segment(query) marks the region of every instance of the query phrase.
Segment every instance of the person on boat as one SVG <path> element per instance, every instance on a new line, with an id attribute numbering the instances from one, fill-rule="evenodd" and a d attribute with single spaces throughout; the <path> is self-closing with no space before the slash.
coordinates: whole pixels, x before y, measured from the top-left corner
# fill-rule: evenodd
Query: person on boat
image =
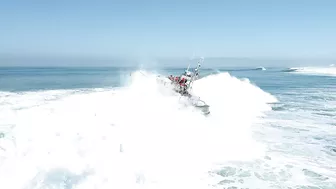
<path id="1" fill-rule="evenodd" d="M 182 86 L 186 86 L 187 79 L 185 77 L 181 77 L 181 79 L 179 81 L 179 85 Z"/>
<path id="2" fill-rule="evenodd" d="M 189 87 L 188 82 L 187 84 L 189 78 L 184 75 L 182 75 L 180 81 L 179 80 L 180 91 L 178 91 L 182 94 L 188 94 L 188 89 Z"/>
<path id="3" fill-rule="evenodd" d="M 188 85 L 187 83 L 190 79 L 191 81 L 191 73 L 186 71 L 180 76 L 173 76 L 171 74 L 168 78 L 173 82 L 171 83 L 174 83 L 178 85 L 180 89 L 180 92 L 185 93 L 186 93 L 187 89 L 188 89 Z"/>

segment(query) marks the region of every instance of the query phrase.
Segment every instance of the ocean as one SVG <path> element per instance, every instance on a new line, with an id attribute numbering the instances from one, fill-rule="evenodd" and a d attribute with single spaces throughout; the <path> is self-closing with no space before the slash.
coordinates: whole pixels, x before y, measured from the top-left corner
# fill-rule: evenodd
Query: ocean
<path id="1" fill-rule="evenodd" d="M 156 81 L 156 74 L 168 75 L 181 73 L 184 69 L 157 69 L 143 70 L 135 68 L 101 67 L 72 68 L 62 67 L 1 67 L 0 72 L 0 179 L 1 189 L 84 189 L 139 188 L 162 189 L 181 188 L 205 189 L 209 188 L 242 189 L 336 189 L 336 67 L 268 68 L 264 69 L 244 68 L 201 69 L 201 78 L 194 83 L 192 91 L 210 106 L 210 114 L 205 116 L 193 107 L 183 105 L 179 96 Z"/>

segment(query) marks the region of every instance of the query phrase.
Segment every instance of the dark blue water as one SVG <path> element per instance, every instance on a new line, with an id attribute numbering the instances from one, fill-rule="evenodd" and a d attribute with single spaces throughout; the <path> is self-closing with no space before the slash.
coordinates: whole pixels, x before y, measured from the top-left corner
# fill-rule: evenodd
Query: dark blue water
<path id="1" fill-rule="evenodd" d="M 65 89 L 88 88 L 92 88 L 115 87 L 121 85 L 120 76 L 124 74 L 131 73 L 121 68 L 44 68 L 40 67 L 38 68 L 0 68 L 0 90 L 5 91 L 23 91 L 46 90 Z"/>

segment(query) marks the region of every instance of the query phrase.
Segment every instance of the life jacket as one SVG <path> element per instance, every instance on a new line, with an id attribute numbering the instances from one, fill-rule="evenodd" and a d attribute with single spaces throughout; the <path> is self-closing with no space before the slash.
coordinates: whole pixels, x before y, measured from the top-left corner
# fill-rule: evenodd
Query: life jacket
<path id="1" fill-rule="evenodd" d="M 182 78 L 179 83 L 181 86 L 186 86 L 186 81 L 188 81 L 184 78 Z"/>

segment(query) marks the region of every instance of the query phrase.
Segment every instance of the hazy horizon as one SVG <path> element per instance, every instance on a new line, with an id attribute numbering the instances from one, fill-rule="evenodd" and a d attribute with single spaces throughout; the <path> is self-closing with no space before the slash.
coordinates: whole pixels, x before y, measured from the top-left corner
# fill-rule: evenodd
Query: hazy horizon
<path id="1" fill-rule="evenodd" d="M 150 67 L 186 67 L 190 62 L 192 66 L 196 64 L 199 56 L 191 57 L 159 57 L 155 58 L 135 57 L 111 57 L 69 56 L 29 56 L 1 55 L 0 53 L 0 67 L 78 67 L 82 66 L 89 67 L 135 67 L 139 66 Z M 258 66 L 267 67 L 280 67 L 303 66 L 328 66 L 336 63 L 336 59 L 316 59 L 274 58 L 275 59 L 267 58 L 231 57 L 204 57 L 204 62 L 202 66 L 206 68 L 211 67 L 260 67 Z"/>

